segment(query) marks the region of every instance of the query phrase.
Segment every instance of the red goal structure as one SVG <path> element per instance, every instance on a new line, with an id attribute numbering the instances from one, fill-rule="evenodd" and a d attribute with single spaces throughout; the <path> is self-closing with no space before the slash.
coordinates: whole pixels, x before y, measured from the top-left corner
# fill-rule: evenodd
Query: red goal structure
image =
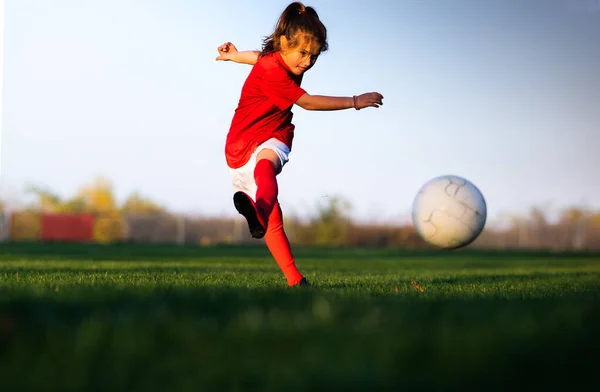
<path id="1" fill-rule="evenodd" d="M 46 242 L 93 242 L 94 216 L 90 214 L 42 214 L 40 225 L 40 240 Z"/>

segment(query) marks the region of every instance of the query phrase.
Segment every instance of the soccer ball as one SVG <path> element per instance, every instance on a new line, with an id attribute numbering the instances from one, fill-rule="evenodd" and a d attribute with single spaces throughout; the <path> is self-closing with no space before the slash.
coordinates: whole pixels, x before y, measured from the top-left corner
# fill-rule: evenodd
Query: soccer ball
<path id="1" fill-rule="evenodd" d="M 463 247 L 471 243 L 479 236 L 485 225 L 487 214 L 487 209 L 485 199 L 477 187 L 464 178 L 452 175 L 444 175 L 432 179 L 423 185 L 414 199 L 412 213 L 412 220 L 417 233 L 428 243 L 436 247 L 446 249 L 455 249 Z"/>

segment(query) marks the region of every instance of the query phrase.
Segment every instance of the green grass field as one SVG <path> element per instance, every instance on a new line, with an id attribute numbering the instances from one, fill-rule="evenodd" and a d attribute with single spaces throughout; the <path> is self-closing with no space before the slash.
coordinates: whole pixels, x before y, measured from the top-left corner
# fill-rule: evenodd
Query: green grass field
<path id="1" fill-rule="evenodd" d="M 450 252 L 416 252 L 388 250 L 296 248 L 297 264 L 313 284 L 311 288 L 289 288 L 264 247 L 85 246 L 81 245 L 0 244 L 0 391 L 26 390 L 183 391 L 261 390 L 268 391 L 345 390 L 592 390 L 600 386 L 597 361 L 600 351 L 600 255 L 458 251 Z"/>

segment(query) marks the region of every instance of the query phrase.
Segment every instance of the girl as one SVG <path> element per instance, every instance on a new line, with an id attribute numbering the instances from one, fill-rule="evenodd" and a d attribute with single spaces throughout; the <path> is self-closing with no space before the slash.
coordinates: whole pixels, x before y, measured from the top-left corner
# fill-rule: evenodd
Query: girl
<path id="1" fill-rule="evenodd" d="M 373 92 L 351 97 L 341 97 L 310 95 L 300 87 L 303 76 L 315 63 L 320 54 L 328 49 L 327 32 L 313 7 L 305 7 L 301 2 L 293 2 L 283 11 L 273 33 L 264 39 L 261 51 L 238 51 L 232 43 L 228 42 L 217 48 L 219 55 L 216 60 L 254 65 L 242 88 L 241 95 L 226 139 L 225 150 L 226 161 L 230 169 L 234 192 L 233 201 L 238 212 L 246 218 L 252 238 L 264 238 L 267 246 L 286 278 L 289 286 L 310 285 L 304 276 L 297 270 L 283 226 L 282 212 L 278 200 L 278 186 L 276 178 L 289 159 L 295 127 L 292 123 L 292 105 L 296 104 L 306 110 L 337 110 L 353 108 L 357 110 L 368 107 L 378 108 L 382 103 L 383 95 Z"/>

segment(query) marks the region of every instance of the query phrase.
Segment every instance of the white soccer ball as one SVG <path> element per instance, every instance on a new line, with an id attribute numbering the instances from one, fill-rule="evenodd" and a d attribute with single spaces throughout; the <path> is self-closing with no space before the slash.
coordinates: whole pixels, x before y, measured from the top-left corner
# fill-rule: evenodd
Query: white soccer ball
<path id="1" fill-rule="evenodd" d="M 445 249 L 455 249 L 463 247 L 474 241 L 481 233 L 485 225 L 487 214 L 487 209 L 485 199 L 477 187 L 464 178 L 452 175 L 444 175 L 432 179 L 422 186 L 415 198 L 413 203 L 412 218 L 415 229 L 422 238 L 431 245 Z"/>

